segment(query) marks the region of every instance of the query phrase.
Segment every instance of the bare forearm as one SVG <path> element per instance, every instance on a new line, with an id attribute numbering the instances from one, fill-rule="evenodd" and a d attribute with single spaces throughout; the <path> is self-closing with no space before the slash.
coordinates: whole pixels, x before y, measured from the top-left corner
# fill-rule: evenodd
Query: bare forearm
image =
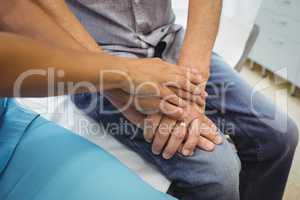
<path id="1" fill-rule="evenodd" d="M 9 32 L 21 35 L 30 37 L 50 44 L 60 46 L 58 47 L 70 48 L 78 50 L 82 49 L 82 47 L 60 27 L 40 8 L 37 4 L 32 1 L 26 0 L 14 0 L 10 1 L 1 1 L 0 4 L 1 9 L 0 10 L 0 30 L 4 32 Z"/>
<path id="2" fill-rule="evenodd" d="M 189 6 L 188 25 L 184 42 L 181 52 L 180 59 L 180 64 L 187 66 L 191 66 L 198 67 L 204 72 L 204 76 L 208 76 L 209 69 L 207 69 L 209 66 L 211 54 L 217 34 L 218 30 L 221 11 L 222 5 L 222 0 L 189 0 Z"/>
<path id="3" fill-rule="evenodd" d="M 85 29 L 71 11 L 68 7 L 64 0 L 36 0 L 35 2 L 44 10 L 46 14 L 48 14 L 50 18 L 56 22 L 59 27 L 60 27 L 71 37 L 83 48 L 90 51 L 100 52 L 101 48 L 97 43 Z"/>
<path id="4" fill-rule="evenodd" d="M 126 77 L 126 76 L 116 73 L 106 73 L 102 80 L 100 80 L 100 73 L 114 69 L 122 72 L 126 72 L 126 66 L 128 60 L 120 58 L 112 58 L 112 56 L 104 53 L 86 53 L 78 51 L 59 48 L 54 46 L 50 46 L 46 44 L 26 37 L 20 36 L 14 34 L 0 33 L 0 59 L 1 77 L 0 96 L 13 96 L 13 91 L 15 84 L 19 84 L 17 80 L 22 81 L 22 96 L 48 96 L 48 87 L 53 87 L 48 85 L 48 78 L 47 70 L 52 67 L 57 71 L 64 72 L 64 76 L 56 76 L 55 78 L 56 82 L 53 83 L 56 88 L 57 82 L 66 83 L 71 83 L 76 84 L 83 81 L 88 82 L 105 90 L 108 89 L 120 88 Z M 54 91 L 54 93 L 49 95 L 58 95 L 58 91 Z M 23 79 L 21 75 L 25 76 Z"/>
<path id="5" fill-rule="evenodd" d="M 12 88 L 18 76 L 25 71 L 29 70 L 33 70 L 37 68 L 42 69 L 49 67 L 54 67 L 62 70 L 69 75 L 63 79 L 57 80 L 62 82 L 71 81 L 75 83 L 83 80 L 94 83 L 93 75 L 99 75 L 98 71 L 94 71 L 96 66 L 100 70 L 100 60 L 97 65 L 83 65 L 86 60 L 84 58 L 86 54 L 82 53 L 68 58 L 62 56 L 67 54 L 63 53 L 50 60 L 46 58 L 47 56 L 54 57 L 54 54 L 49 55 L 45 52 L 35 51 L 34 46 L 27 41 L 22 40 L 14 35 L 15 38 L 9 38 L 14 42 L 13 45 L 8 43 L 1 43 L 1 49 L 6 57 L 1 57 L 1 68 L 2 74 L 7 74 L 5 84 L 1 84 L 1 96 L 12 96 Z M 88 52 L 86 48 L 81 44 L 64 29 L 65 24 L 58 24 L 59 20 L 65 19 L 64 15 L 55 22 L 51 12 L 46 13 L 36 1 L 22 0 L 13 0 L 11 1 L 0 1 L 0 8 L 0 30 L 7 32 L 32 38 L 39 41 L 47 43 L 50 48 L 54 47 L 64 48 L 64 51 L 72 50 Z M 21 95 L 30 96 L 48 96 L 47 92 L 46 77 L 34 77 L 23 82 L 23 91 L 27 91 Z M 112 58 L 109 55 L 101 54 L 111 59 L 101 60 L 105 66 L 116 65 L 116 63 L 108 63 L 119 59 Z M 27 52 L 13 52 L 14 44 L 25 48 Z M 64 1 L 59 1 L 53 0 L 50 5 L 60 7 Z M 73 21 L 68 22 L 68 20 L 64 22 L 70 26 L 74 24 Z M 84 62 L 77 62 L 71 66 L 69 64 L 82 59 Z M 38 60 L 32 60 L 28 59 L 39 56 Z M 2 34 L 2 40 L 9 35 Z M 47 63 L 47 66 L 42 65 L 48 61 L 52 61 Z M 105 88 L 111 88 L 112 86 L 106 85 Z M 15 59 L 16 56 L 22 56 L 21 58 Z M 90 40 L 88 47 L 93 41 L 97 45 L 94 41 Z M 57 12 L 62 12 L 63 10 L 58 9 Z M 58 95 L 55 91 L 52 95 Z M 35 63 L 30 63 L 34 61 L 38 61 Z M 16 41 L 20 41 L 19 45 Z M 93 59 L 89 61 L 94 62 Z M 76 64 L 78 67 L 76 70 Z"/>
<path id="6" fill-rule="evenodd" d="M 66 31 L 65 32 L 77 42 L 81 47 L 84 50 L 96 52 L 101 52 L 102 50 L 100 46 L 97 43 L 85 29 L 80 23 L 78 20 L 70 10 L 66 4 L 65 1 L 59 0 L 36 0 L 37 4 L 56 22 L 58 26 L 59 26 Z M 104 94 L 106 97 L 112 101 L 114 101 L 114 93 L 109 91 L 105 91 Z M 119 92 L 122 93 L 122 91 Z"/>

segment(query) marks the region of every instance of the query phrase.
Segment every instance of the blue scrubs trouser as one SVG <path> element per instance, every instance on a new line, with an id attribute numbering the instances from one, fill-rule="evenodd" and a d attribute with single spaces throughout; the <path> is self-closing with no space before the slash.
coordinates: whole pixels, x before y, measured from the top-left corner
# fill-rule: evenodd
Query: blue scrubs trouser
<path id="1" fill-rule="evenodd" d="M 0 133 L 0 200 L 53 200 L 57 199 L 72 200 L 81 200 L 85 199 L 92 200 L 120 200 L 126 199 L 135 200 L 148 199 L 165 200 L 174 198 L 159 192 L 149 186 L 112 156 L 97 146 L 61 127 L 44 119 L 36 114 L 19 107 L 14 101 L 9 100 L 5 113 L 1 116 Z"/>

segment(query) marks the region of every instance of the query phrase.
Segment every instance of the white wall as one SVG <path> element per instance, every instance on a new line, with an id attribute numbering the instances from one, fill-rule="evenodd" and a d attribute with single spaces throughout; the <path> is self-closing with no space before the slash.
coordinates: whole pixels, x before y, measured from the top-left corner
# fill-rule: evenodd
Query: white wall
<path id="1" fill-rule="evenodd" d="M 253 25 L 259 8 L 262 0 L 223 0 L 223 6 L 221 22 L 220 29 L 214 50 L 216 52 L 223 56 L 228 63 L 233 66 L 237 63 L 243 51 L 246 42 Z M 185 26 L 186 22 L 188 6 L 188 0 L 173 0 L 173 6 L 177 17 L 176 22 Z"/>

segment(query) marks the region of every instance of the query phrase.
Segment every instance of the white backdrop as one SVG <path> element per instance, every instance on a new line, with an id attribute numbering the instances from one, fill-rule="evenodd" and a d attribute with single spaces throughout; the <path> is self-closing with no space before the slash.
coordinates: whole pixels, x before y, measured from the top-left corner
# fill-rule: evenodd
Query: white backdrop
<path id="1" fill-rule="evenodd" d="M 235 66 L 239 60 L 241 56 L 245 46 L 247 40 L 254 23 L 256 16 L 262 0 L 223 0 L 223 8 L 220 29 L 214 49 L 214 51 L 220 54 L 231 66 Z M 173 0 L 173 7 L 175 11 L 176 17 L 176 23 L 183 24 L 181 25 L 186 26 L 186 22 L 188 6 L 188 0 Z"/>

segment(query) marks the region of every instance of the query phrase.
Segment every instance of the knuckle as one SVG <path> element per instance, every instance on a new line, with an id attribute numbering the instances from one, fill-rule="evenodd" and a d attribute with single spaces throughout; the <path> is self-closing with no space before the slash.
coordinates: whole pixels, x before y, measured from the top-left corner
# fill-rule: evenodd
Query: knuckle
<path id="1" fill-rule="evenodd" d="M 144 137 L 147 138 L 152 138 L 154 135 L 153 131 L 148 128 L 144 131 Z"/>
<path id="2" fill-rule="evenodd" d="M 194 150 L 195 145 L 192 143 L 186 143 L 184 147 L 184 149 L 190 150 L 190 151 Z"/>
<path id="3" fill-rule="evenodd" d="M 214 138 L 218 136 L 219 134 L 215 131 L 213 130 L 209 132 L 210 137 Z"/>
<path id="4" fill-rule="evenodd" d="M 186 134 L 182 131 L 175 131 L 173 134 L 174 138 L 177 140 L 183 140 L 184 139 Z"/>
<path id="5" fill-rule="evenodd" d="M 194 143 L 197 143 L 198 139 L 199 141 L 199 136 L 201 135 L 196 134 L 198 135 L 191 135 L 190 134 L 189 139 L 192 144 Z"/>
<path id="6" fill-rule="evenodd" d="M 216 137 L 218 135 L 217 131 L 216 131 L 213 129 L 209 128 L 203 131 L 203 135 L 204 135 L 208 137 Z"/>
<path id="7" fill-rule="evenodd" d="M 190 137 L 195 139 L 199 139 L 197 138 L 201 136 L 201 132 L 198 130 L 194 130 L 190 132 Z"/>
<path id="8" fill-rule="evenodd" d="M 171 156 L 175 154 L 174 153 L 176 152 L 172 151 L 172 149 L 165 149 L 164 152 L 164 154 Z"/>
<path id="9" fill-rule="evenodd" d="M 155 57 L 154 59 L 153 57 L 153 61 L 157 63 L 161 63 L 163 61 L 159 58 Z"/>
<path id="10" fill-rule="evenodd" d="M 198 145 L 202 147 L 204 146 L 206 142 L 205 141 L 204 139 L 200 138 L 198 142 Z"/>
<path id="11" fill-rule="evenodd" d="M 169 131 L 165 130 L 160 130 L 159 129 L 158 134 L 159 137 L 164 139 L 169 137 L 170 134 Z"/>

